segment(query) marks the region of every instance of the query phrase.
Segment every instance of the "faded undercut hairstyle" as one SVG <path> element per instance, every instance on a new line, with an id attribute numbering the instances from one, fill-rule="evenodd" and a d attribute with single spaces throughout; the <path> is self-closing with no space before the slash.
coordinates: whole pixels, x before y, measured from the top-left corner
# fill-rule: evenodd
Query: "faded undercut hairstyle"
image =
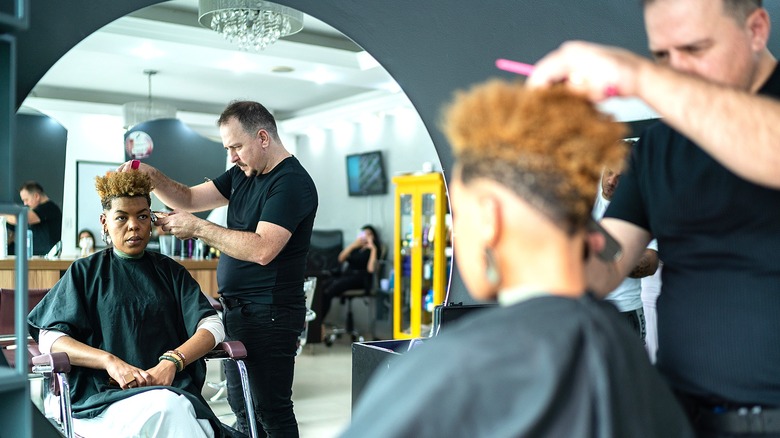
<path id="1" fill-rule="evenodd" d="M 453 103 L 445 110 L 443 129 L 452 146 L 465 185 L 476 179 L 488 179 L 503 185 L 545 215 L 570 235 L 584 228 L 590 216 L 603 166 L 618 166 L 624 161 L 627 149 L 620 141 L 627 131 L 625 126 L 614 121 L 611 117 L 597 111 L 593 104 L 559 86 L 546 89 L 529 89 L 521 83 L 512 83 L 501 80 L 493 80 L 457 94 Z"/>
<path id="2" fill-rule="evenodd" d="M 231 117 L 235 117 L 241 125 L 245 132 L 253 136 L 261 129 L 266 130 L 275 141 L 279 141 L 277 127 L 274 116 L 262 104 L 253 101 L 231 101 L 220 116 L 217 122 L 217 126 L 221 126 L 227 123 Z"/>
<path id="3" fill-rule="evenodd" d="M 32 181 L 27 181 L 20 186 L 18 192 L 24 190 L 31 194 L 36 193 L 43 194 L 45 193 L 43 188 L 38 182 L 30 180 Z"/>
<path id="4" fill-rule="evenodd" d="M 749 15 L 757 9 L 762 7 L 762 0 L 721 0 L 723 4 L 724 12 L 736 20 L 740 24 L 744 22 Z M 658 0 L 642 0 L 643 7 L 656 2 Z"/>
<path id="5" fill-rule="evenodd" d="M 131 171 L 127 172 L 108 172 L 104 177 L 96 176 L 96 189 L 100 198 L 104 211 L 110 210 L 113 199 L 125 197 L 144 197 L 151 207 L 151 199 L 150 194 L 154 187 L 150 177 L 145 173 L 138 171 Z"/>

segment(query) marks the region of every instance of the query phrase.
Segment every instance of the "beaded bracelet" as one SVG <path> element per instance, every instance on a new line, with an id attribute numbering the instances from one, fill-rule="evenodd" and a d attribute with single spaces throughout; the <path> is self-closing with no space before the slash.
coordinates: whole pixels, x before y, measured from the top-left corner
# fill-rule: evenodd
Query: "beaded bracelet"
<path id="1" fill-rule="evenodd" d="M 158 361 L 168 360 L 174 363 L 176 367 L 177 372 L 179 372 L 183 370 L 183 365 L 179 358 L 173 355 L 165 354 L 164 354 L 158 358 Z"/>
<path id="2" fill-rule="evenodd" d="M 169 353 L 177 355 L 181 360 L 184 368 L 187 364 L 185 355 L 180 351 L 177 349 L 173 349 L 175 350 L 170 350 L 165 353 Z"/>

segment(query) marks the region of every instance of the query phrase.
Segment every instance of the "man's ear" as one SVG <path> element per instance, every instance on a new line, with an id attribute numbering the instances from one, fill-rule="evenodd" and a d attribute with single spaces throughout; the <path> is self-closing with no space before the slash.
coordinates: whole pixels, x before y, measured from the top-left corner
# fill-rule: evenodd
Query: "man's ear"
<path id="1" fill-rule="evenodd" d="M 750 14 L 746 20 L 746 25 L 751 33 L 751 47 L 756 53 L 766 49 L 771 29 L 771 23 L 767 11 L 763 8 L 757 8 L 754 12 Z"/>
<path id="2" fill-rule="evenodd" d="M 261 141 L 261 146 L 265 148 L 266 147 L 270 144 L 270 137 L 268 133 L 265 129 L 261 129 L 257 131 L 257 133 L 256 138 Z"/>

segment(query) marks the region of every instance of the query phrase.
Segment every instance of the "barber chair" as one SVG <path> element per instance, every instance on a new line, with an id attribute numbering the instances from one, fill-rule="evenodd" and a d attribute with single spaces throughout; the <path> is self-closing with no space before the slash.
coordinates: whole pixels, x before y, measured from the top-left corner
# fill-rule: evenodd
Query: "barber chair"
<path id="1" fill-rule="evenodd" d="M 365 337 L 355 328 L 354 321 L 354 316 L 352 302 L 356 299 L 362 299 L 368 311 L 368 320 L 370 324 L 370 333 L 372 338 L 375 338 L 375 334 L 376 312 L 371 310 L 376 303 L 376 298 L 377 294 L 380 289 L 380 280 L 385 269 L 387 250 L 386 246 L 382 245 L 379 251 L 376 268 L 372 274 L 370 284 L 365 288 L 348 290 L 343 293 L 340 298 L 341 302 L 347 306 L 345 326 L 332 328 L 324 337 L 324 341 L 327 346 L 331 346 L 335 341 L 343 335 L 349 334 L 353 342 L 365 342 Z"/>
<path id="2" fill-rule="evenodd" d="M 15 357 L 14 350 L 17 346 L 15 344 L 15 316 L 14 312 L 15 308 L 15 290 L 0 288 L 0 348 L 10 366 L 14 367 Z M 42 299 L 50 289 L 28 289 L 28 312 L 32 310 Z M 35 343 L 28 336 L 29 343 Z"/>
<path id="3" fill-rule="evenodd" d="M 304 325 L 304 328 L 299 337 L 298 348 L 296 354 L 296 356 L 300 354 L 307 343 L 307 340 L 309 328 L 309 323 L 316 319 L 317 313 L 312 309 L 312 305 L 317 283 L 317 277 L 306 277 L 304 284 L 304 288 L 306 308 L 306 313 Z"/>
<path id="4" fill-rule="evenodd" d="M 32 365 L 32 373 L 44 376 L 44 405 L 52 405 L 56 404 L 58 408 L 54 418 L 49 419 L 61 429 L 65 437 L 70 438 L 78 437 L 73 430 L 70 391 L 67 376 L 71 369 L 70 362 L 66 353 L 41 354 L 34 345 L 30 350 Z M 243 360 L 246 356 L 245 346 L 240 341 L 227 341 L 219 344 L 203 358 L 207 360 L 218 359 L 229 359 L 235 361 L 238 367 L 241 378 L 246 412 L 254 412 L 253 402 L 249 387 L 247 371 Z M 259 437 L 254 415 L 248 415 L 251 438 Z"/>

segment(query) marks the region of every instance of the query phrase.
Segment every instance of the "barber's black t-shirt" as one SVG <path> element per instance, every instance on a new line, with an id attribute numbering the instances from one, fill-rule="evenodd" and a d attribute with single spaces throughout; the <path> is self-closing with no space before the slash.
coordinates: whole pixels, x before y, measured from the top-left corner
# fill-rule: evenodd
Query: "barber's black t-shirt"
<path id="1" fill-rule="evenodd" d="M 33 253 L 36 255 L 44 255 L 48 253 L 55 244 L 61 240 L 62 217 L 62 213 L 59 207 L 53 201 L 49 201 L 39 204 L 33 211 L 39 216 L 41 223 L 30 225 L 29 229 L 33 231 Z"/>
<path id="2" fill-rule="evenodd" d="M 290 240 L 275 259 L 265 266 L 255 263 L 236 259 L 223 253 L 220 258 L 217 271 L 219 293 L 227 297 L 235 297 L 257 302 L 267 302 L 271 299 L 274 304 L 298 302 L 304 298 L 303 285 L 306 261 L 318 200 L 316 188 L 310 176 L 295 157 L 288 157 L 267 174 L 248 177 L 237 167 L 233 167 L 212 182 L 228 201 L 227 228 L 255 232 L 258 222 L 269 222 L 283 227 L 292 233 Z"/>
<path id="3" fill-rule="evenodd" d="M 648 230 L 658 243 L 659 258 L 664 262 L 662 274 L 662 291 L 657 303 L 658 323 L 658 367 L 676 389 L 698 395 L 737 402 L 780 406 L 780 225 L 780 191 L 753 184 L 734 174 L 689 140 L 665 124 L 660 123 L 648 128 L 635 147 L 627 171 L 622 176 L 612 202 L 605 216 L 625 220 Z M 758 93 L 780 97 L 780 73 L 776 70 Z"/>

